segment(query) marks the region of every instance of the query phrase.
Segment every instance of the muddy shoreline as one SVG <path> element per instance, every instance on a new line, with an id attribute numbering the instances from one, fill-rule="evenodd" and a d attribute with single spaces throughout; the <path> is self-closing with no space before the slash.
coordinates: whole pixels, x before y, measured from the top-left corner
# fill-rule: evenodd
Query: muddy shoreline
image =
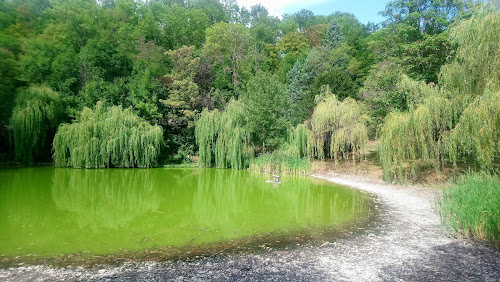
<path id="1" fill-rule="evenodd" d="M 433 189 L 418 187 L 387 185 L 382 182 L 351 176 L 340 175 L 331 173 L 321 173 L 313 176 L 373 193 L 380 208 L 379 220 L 362 230 L 348 234 L 339 239 L 327 241 L 320 244 L 301 246 L 288 249 L 275 250 L 271 249 L 259 254 L 236 254 L 215 256 L 186 261 L 148 262 L 129 262 L 116 266 L 100 266 L 89 268 L 78 267 L 56 268 L 43 265 L 25 266 L 0 270 L 0 281 L 151 281 L 234 280 L 262 280 L 277 281 L 290 280 L 313 281 L 441 281 L 500 281 L 500 250 L 481 243 L 468 240 L 452 238 L 445 233 L 440 225 L 438 216 L 433 210 Z"/>

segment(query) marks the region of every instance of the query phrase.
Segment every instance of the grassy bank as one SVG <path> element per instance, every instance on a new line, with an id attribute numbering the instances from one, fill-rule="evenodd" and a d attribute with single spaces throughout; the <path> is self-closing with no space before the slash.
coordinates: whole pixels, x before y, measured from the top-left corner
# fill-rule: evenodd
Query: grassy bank
<path id="1" fill-rule="evenodd" d="M 308 159 L 295 156 L 290 156 L 280 151 L 276 151 L 271 154 L 264 154 L 250 161 L 250 165 L 249 170 L 259 172 L 282 174 L 293 174 L 298 175 L 309 174 L 311 170 L 311 163 Z"/>
<path id="2" fill-rule="evenodd" d="M 449 188 L 445 189 L 438 194 L 436 204 L 439 209 L 442 220 L 446 227 L 451 231 L 462 237 L 471 238 L 491 242 L 500 248 L 500 179 L 498 175 L 491 175 L 484 173 L 469 173 L 458 178 Z"/>

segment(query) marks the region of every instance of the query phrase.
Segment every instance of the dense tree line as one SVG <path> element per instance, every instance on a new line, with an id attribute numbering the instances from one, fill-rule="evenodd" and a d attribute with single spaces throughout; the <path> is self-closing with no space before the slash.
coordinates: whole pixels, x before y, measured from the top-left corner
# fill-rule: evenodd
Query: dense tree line
<path id="1" fill-rule="evenodd" d="M 438 93 L 454 91 L 466 92 L 470 86 L 453 84 L 454 74 L 477 78 L 474 85 L 483 85 L 488 75 L 462 73 L 457 65 L 467 64 L 467 70 L 474 71 L 475 64 L 464 59 L 472 51 L 459 39 L 460 26 L 479 14 L 471 1 L 455 0 L 442 1 L 392 0 L 383 12 L 386 22 L 362 24 L 352 14 L 337 12 L 328 16 L 319 16 L 305 10 L 279 18 L 271 16 L 263 6 L 257 5 L 247 9 L 230 0 L 156 0 L 144 2 L 131 0 L 35 0 L 1 0 L 0 5 L 0 73 L 0 159 L 32 163 L 56 160 L 56 164 L 83 167 L 129 167 L 189 161 L 190 157 L 199 153 L 201 165 L 239 168 L 248 167 L 250 159 L 260 154 L 276 151 L 296 152 L 299 157 L 333 157 L 336 161 L 353 153 L 358 161 L 362 156 L 362 149 L 368 137 L 375 138 L 377 132 L 387 132 L 386 123 L 398 123 L 396 116 L 409 114 L 425 104 L 431 105 L 440 101 L 425 100 L 427 94 L 442 97 L 463 111 L 470 96 L 459 101 Z M 450 113 L 453 117 L 449 127 L 435 130 L 449 131 L 455 124 L 462 112 L 458 110 Z M 96 154 L 98 145 L 101 157 L 85 157 L 82 152 Z M 145 156 L 138 154 L 142 145 L 151 148 Z M 468 150 L 446 150 L 451 157 Z M 100 139 L 92 145 L 81 136 Z M 441 139 L 441 132 L 436 132 L 429 140 Z M 105 130 L 115 123 L 117 130 Z M 499 151 L 495 151 L 487 157 L 494 158 Z M 382 156 L 381 161 L 388 170 L 387 162 Z M 488 14 L 496 16 L 496 10 L 489 10 Z M 302 132 L 294 139 L 292 132 Z M 147 134 L 148 140 L 138 140 Z"/>

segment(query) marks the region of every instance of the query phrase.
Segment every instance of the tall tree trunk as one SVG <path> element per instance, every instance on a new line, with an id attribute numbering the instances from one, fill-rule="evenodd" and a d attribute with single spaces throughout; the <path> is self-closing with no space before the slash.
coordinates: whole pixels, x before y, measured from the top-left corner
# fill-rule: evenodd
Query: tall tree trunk
<path id="1" fill-rule="evenodd" d="M 236 60 L 236 45 L 233 49 L 232 68 L 233 66 L 232 75 L 232 83 L 234 88 L 236 87 L 237 83 L 237 77 Z"/>

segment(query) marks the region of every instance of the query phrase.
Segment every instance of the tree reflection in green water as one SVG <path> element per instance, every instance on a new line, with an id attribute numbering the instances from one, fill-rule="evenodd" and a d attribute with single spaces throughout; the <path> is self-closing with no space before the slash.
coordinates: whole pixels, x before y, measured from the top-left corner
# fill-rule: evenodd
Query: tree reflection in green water
<path id="1" fill-rule="evenodd" d="M 10 257 L 35 255 L 40 257 L 73 254 L 107 255 L 156 250 L 163 252 L 174 251 L 182 254 L 181 248 L 192 247 L 207 250 L 216 250 L 215 245 L 220 244 L 222 249 L 230 240 L 244 244 L 258 241 L 302 234 L 309 238 L 319 238 L 327 231 L 348 226 L 368 213 L 369 196 L 358 191 L 307 178 L 287 177 L 283 179 L 284 183 L 276 187 L 265 182 L 265 176 L 244 171 L 208 169 L 103 169 L 93 170 L 44 167 L 0 171 L 0 253 Z"/>
<path id="2" fill-rule="evenodd" d="M 236 170 L 218 170 L 204 169 L 200 174 L 194 201 L 194 221 L 201 227 L 209 227 L 222 233 L 222 238 L 231 238 L 237 236 L 243 236 L 271 231 L 275 232 L 299 230 L 305 228 L 310 232 L 321 231 L 314 228 L 337 226 L 350 222 L 367 210 L 367 196 L 357 191 L 339 186 L 333 186 L 321 181 L 316 181 L 309 178 L 290 177 L 284 179 L 284 183 L 277 187 L 265 182 L 262 175 Z"/>
<path id="3" fill-rule="evenodd" d="M 56 169 L 53 177 L 52 196 L 54 202 L 59 210 L 64 210 L 75 213 L 79 227 L 89 226 L 94 229 L 109 228 L 116 229 L 125 225 L 140 214 L 145 212 L 158 210 L 159 200 L 158 190 L 155 186 L 155 171 L 144 169 L 129 170 L 121 169 Z"/>

